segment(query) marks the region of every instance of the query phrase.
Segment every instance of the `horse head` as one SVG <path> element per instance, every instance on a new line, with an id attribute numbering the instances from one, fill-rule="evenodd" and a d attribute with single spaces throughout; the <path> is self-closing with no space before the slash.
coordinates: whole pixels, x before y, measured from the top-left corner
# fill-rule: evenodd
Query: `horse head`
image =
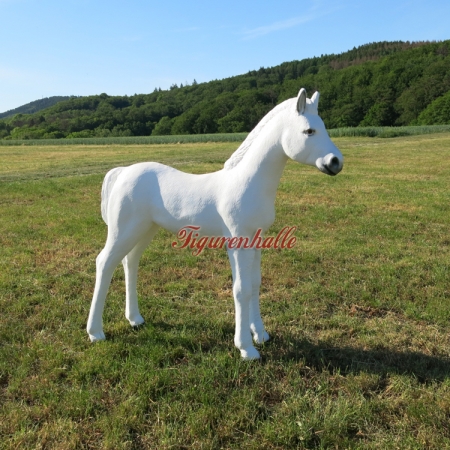
<path id="1" fill-rule="evenodd" d="M 301 88 L 296 99 L 292 99 L 292 107 L 288 109 L 288 118 L 289 126 L 284 125 L 282 136 L 282 144 L 285 154 L 290 158 L 298 162 L 310 165 L 315 166 L 322 172 L 328 175 L 336 175 L 343 169 L 343 156 L 339 150 L 330 139 L 324 124 L 318 113 L 319 92 L 315 92 L 311 99 L 307 98 L 305 89 Z"/>

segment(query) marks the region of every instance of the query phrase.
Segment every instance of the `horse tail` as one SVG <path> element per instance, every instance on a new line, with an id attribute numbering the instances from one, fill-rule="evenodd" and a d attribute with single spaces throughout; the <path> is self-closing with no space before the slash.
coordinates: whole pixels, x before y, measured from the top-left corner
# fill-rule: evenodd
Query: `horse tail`
<path id="1" fill-rule="evenodd" d="M 103 181 L 101 195 L 101 214 L 104 221 L 107 225 L 107 211 L 109 199 L 114 185 L 117 179 L 121 172 L 125 168 L 121 167 L 117 167 L 109 171 L 106 175 Z"/>

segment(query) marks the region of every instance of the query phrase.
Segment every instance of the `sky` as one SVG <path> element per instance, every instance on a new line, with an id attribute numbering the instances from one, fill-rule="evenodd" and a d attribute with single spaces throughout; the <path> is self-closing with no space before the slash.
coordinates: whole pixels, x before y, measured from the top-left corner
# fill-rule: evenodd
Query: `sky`
<path id="1" fill-rule="evenodd" d="M 191 84 L 194 79 L 199 83 L 243 74 L 249 71 L 324 54 L 341 53 L 363 44 L 382 41 L 436 41 L 450 39 L 450 0 L 229 0 L 223 1 L 139 0 L 0 0 L 0 113 L 42 98 L 59 95 L 92 95 L 104 93 L 111 95 L 131 95 L 151 92 L 156 88 L 167 89 L 174 84 Z"/>

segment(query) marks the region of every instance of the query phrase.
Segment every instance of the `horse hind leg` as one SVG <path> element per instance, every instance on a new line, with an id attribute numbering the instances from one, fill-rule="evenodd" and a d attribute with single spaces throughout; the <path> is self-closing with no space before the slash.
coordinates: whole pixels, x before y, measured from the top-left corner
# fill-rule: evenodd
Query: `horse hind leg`
<path id="1" fill-rule="evenodd" d="M 103 312 L 106 298 L 108 290 L 112 277 L 114 271 L 121 259 L 121 255 L 114 251 L 113 247 L 107 244 L 99 254 L 96 259 L 96 279 L 94 292 L 88 319 L 87 330 L 90 340 L 94 342 L 105 339 L 102 320 Z"/>
<path id="2" fill-rule="evenodd" d="M 112 277 L 114 271 L 121 261 L 136 245 L 145 235 L 138 223 L 134 223 L 124 229 L 113 227 L 108 227 L 108 237 L 105 246 L 96 259 L 96 282 L 87 324 L 87 330 L 90 340 L 93 342 L 105 339 L 103 328 L 102 319 L 107 293 Z M 115 228 L 113 233 L 112 228 Z"/>
<path id="3" fill-rule="evenodd" d="M 124 268 L 126 289 L 126 301 L 125 316 L 132 326 L 138 326 L 144 323 L 144 320 L 139 311 L 137 289 L 137 281 L 139 261 L 143 253 L 155 235 L 158 229 L 158 225 L 153 225 L 148 232 L 123 259 L 122 262 Z"/>

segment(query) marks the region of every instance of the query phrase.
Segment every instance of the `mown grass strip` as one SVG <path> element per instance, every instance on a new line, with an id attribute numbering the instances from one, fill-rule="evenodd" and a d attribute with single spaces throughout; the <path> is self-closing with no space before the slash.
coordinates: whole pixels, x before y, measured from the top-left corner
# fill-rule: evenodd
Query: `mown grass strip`
<path id="1" fill-rule="evenodd" d="M 28 181 L 46 178 L 53 178 L 94 174 L 105 174 L 111 168 L 144 161 L 153 161 L 165 163 L 178 168 L 183 167 L 187 170 L 199 170 L 198 166 L 215 164 L 219 168 L 240 143 L 233 142 L 219 143 L 160 144 L 142 145 L 115 145 L 111 146 L 99 145 L 43 146 L 0 147 L 0 182 L 24 180 Z"/>

